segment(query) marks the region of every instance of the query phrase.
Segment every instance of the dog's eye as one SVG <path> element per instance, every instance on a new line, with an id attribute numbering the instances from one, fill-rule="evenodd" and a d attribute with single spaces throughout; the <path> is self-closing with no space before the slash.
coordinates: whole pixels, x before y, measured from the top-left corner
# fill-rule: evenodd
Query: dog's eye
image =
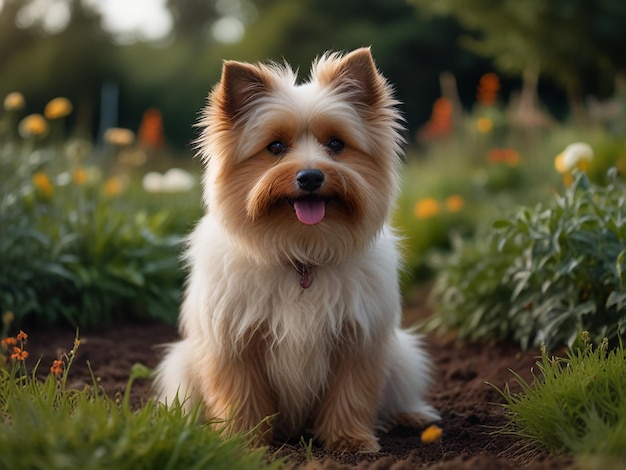
<path id="1" fill-rule="evenodd" d="M 328 150 L 332 153 L 337 153 L 341 152 L 344 148 L 345 147 L 345 143 L 341 140 L 336 138 L 331 138 L 325 145 Z"/>
<path id="2" fill-rule="evenodd" d="M 285 153 L 287 149 L 286 145 L 279 141 L 274 141 L 267 146 L 267 151 L 276 156 L 279 156 Z"/>

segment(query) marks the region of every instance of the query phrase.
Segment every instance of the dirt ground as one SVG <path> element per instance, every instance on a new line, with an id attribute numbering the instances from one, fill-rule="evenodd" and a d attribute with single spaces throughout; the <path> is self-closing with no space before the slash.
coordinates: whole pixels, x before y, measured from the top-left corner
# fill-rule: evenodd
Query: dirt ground
<path id="1" fill-rule="evenodd" d="M 516 345 L 504 343 L 460 342 L 451 335 L 443 336 L 434 335 L 428 338 L 428 345 L 435 364 L 435 381 L 430 402 L 441 412 L 442 419 L 438 424 L 443 430 L 442 439 L 437 443 L 425 444 L 420 441 L 421 430 L 397 428 L 379 438 L 383 450 L 376 454 L 329 453 L 314 445 L 309 453 L 304 444 L 296 442 L 269 449 L 271 454 L 282 456 L 293 466 L 302 468 L 399 470 L 419 468 L 438 469 L 564 469 L 571 468 L 573 464 L 568 456 L 554 456 L 540 451 L 526 452 L 515 437 L 494 434 L 494 430 L 501 428 L 508 421 L 501 406 L 502 399 L 490 383 L 502 389 L 507 381 L 514 390 L 518 390 L 509 369 L 513 369 L 529 381 L 538 354 L 538 350 L 522 351 Z M 81 343 L 70 376 L 69 386 L 80 388 L 92 382 L 85 362 L 89 362 L 102 387 L 111 394 L 124 390 L 132 364 L 141 363 L 152 368 L 157 364 L 160 356 L 158 345 L 174 340 L 176 336 L 176 327 L 157 323 L 143 323 L 124 322 L 100 331 L 84 331 L 80 333 Z M 58 354 L 72 348 L 75 331 L 69 327 L 50 330 L 30 331 L 28 345 L 32 358 L 42 357 L 41 368 L 46 370 Z M 151 388 L 149 380 L 138 380 L 133 387 L 132 402 L 136 407 L 150 398 Z M 414 302 L 405 311 L 405 322 L 409 324 L 427 314 L 423 304 Z"/>

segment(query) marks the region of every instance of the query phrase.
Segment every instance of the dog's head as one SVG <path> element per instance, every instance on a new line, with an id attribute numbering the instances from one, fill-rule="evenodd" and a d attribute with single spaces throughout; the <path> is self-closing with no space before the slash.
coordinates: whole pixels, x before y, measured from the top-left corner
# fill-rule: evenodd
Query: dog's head
<path id="1" fill-rule="evenodd" d="M 264 263 L 293 262 L 314 265 L 340 262 L 372 240 L 386 221 L 396 192 L 401 146 L 401 120 L 389 84 L 377 70 L 368 47 L 344 55 L 327 53 L 313 64 L 309 82 L 297 85 L 295 74 L 288 65 L 258 65 L 229 61 L 224 63 L 221 79 L 209 96 L 209 103 L 200 122 L 203 131 L 199 140 L 200 157 L 205 161 L 204 198 L 209 211 L 227 230 L 235 242 L 257 260 Z"/>

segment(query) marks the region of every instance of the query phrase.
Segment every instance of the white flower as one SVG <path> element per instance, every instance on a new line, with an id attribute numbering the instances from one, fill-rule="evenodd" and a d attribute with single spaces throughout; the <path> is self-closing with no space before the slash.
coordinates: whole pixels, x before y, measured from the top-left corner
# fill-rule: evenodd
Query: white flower
<path id="1" fill-rule="evenodd" d="M 195 185 L 195 178 L 188 172 L 179 168 L 170 168 L 163 176 L 164 185 L 167 192 L 185 192 L 190 190 Z"/>
<path id="2" fill-rule="evenodd" d="M 582 142 L 577 142 L 569 145 L 555 158 L 555 167 L 559 173 L 566 173 L 579 166 L 582 161 L 589 162 L 594 159 L 594 153 L 592 148 L 589 144 Z"/>
<path id="3" fill-rule="evenodd" d="M 186 171 L 178 168 L 171 168 L 164 174 L 156 172 L 150 172 L 143 176 L 142 184 L 145 191 L 152 193 L 163 193 L 182 192 L 189 191 L 195 184 L 195 177 Z"/>
<path id="4" fill-rule="evenodd" d="M 163 175 L 155 171 L 145 174 L 142 180 L 142 186 L 146 192 L 155 193 L 162 192 L 163 183 Z"/>

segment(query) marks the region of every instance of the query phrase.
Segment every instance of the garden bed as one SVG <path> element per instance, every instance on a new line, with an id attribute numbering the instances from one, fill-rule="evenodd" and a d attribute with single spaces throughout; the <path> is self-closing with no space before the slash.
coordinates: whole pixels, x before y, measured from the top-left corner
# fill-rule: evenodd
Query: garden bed
<path id="1" fill-rule="evenodd" d="M 356 468 L 362 469 L 457 468 L 499 468 L 562 469 L 572 466 L 571 458 L 525 449 L 517 438 L 494 433 L 508 422 L 500 404 L 503 400 L 491 384 L 501 388 L 508 382 L 514 392 L 518 388 L 509 369 L 513 369 L 527 380 L 531 380 L 531 371 L 539 354 L 538 350 L 522 351 L 518 346 L 508 343 L 460 342 L 452 336 L 430 335 L 427 343 L 433 357 L 435 381 L 430 402 L 442 413 L 442 421 L 438 424 L 443 430 L 442 440 L 431 445 L 420 442 L 420 430 L 397 428 L 381 437 L 382 450 L 377 454 L 328 453 L 315 445 L 307 450 L 308 441 L 297 441 L 269 449 L 270 456 L 277 455 L 298 466 L 309 468 L 345 469 Z M 160 356 L 158 345 L 174 340 L 177 334 L 175 326 L 158 323 L 135 323 L 128 321 L 97 331 L 84 331 L 80 333 L 81 343 L 69 377 L 68 387 L 80 388 L 93 382 L 87 365 L 88 361 L 100 385 L 113 396 L 124 391 L 132 365 L 138 362 L 152 368 L 157 364 Z M 34 330 L 29 332 L 29 347 L 32 359 L 42 357 L 40 372 L 46 372 L 56 355 L 71 348 L 76 333 L 71 328 L 59 328 L 51 330 Z M 133 384 L 132 405 L 138 407 L 152 396 L 149 380 L 138 380 Z M 405 310 L 406 323 L 412 323 L 424 315 L 425 307 L 418 305 Z"/>

